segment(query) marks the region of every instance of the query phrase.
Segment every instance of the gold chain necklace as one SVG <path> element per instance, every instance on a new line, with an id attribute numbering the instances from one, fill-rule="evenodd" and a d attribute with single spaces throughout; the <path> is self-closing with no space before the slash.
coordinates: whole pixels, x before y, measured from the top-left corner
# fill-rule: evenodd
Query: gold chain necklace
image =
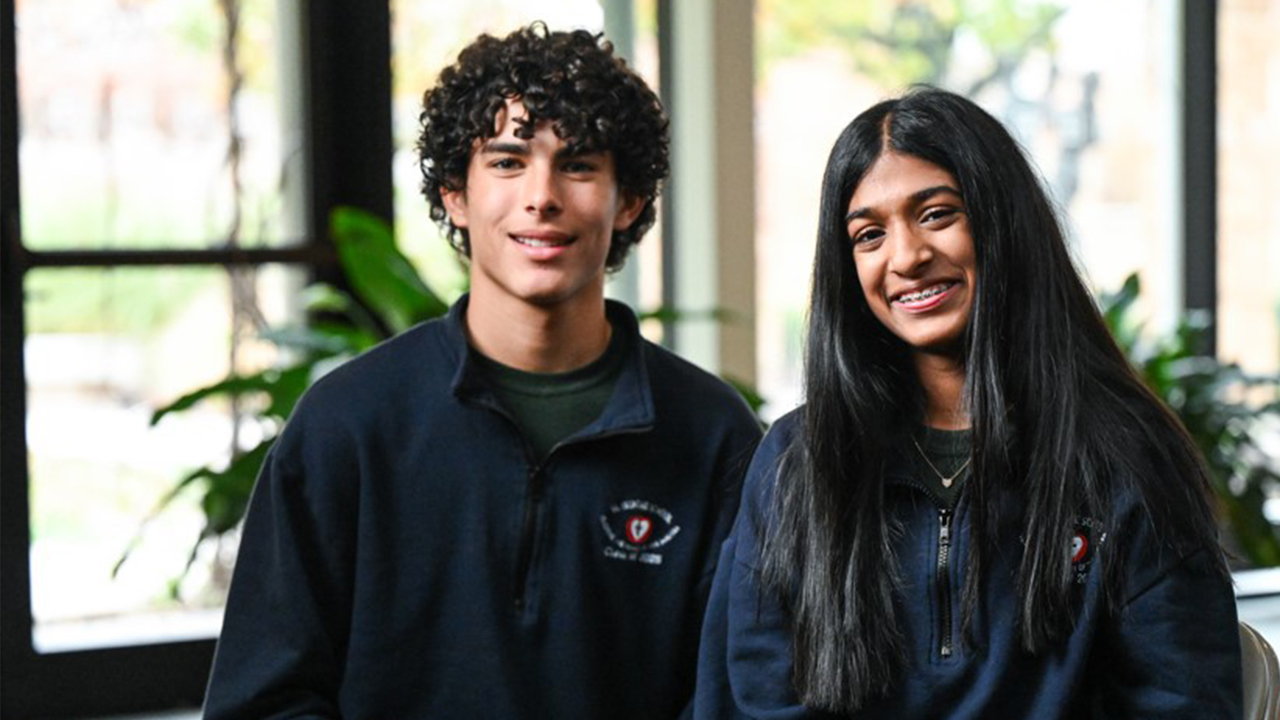
<path id="1" fill-rule="evenodd" d="M 937 476 L 941 482 L 944 488 L 950 488 L 955 480 L 965 471 L 972 461 L 972 455 L 965 461 L 955 473 L 948 477 L 938 470 L 913 436 L 911 440 L 922 457 L 929 467 Z"/>

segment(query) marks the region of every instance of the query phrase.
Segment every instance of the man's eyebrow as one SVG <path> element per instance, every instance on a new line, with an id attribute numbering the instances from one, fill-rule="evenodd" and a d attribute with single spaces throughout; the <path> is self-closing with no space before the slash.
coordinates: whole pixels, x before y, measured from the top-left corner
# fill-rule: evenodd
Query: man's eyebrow
<path id="1" fill-rule="evenodd" d="M 530 151 L 527 143 L 523 143 L 504 141 L 491 140 L 484 143 L 478 151 L 482 154 L 507 154 L 523 156 L 528 155 Z"/>
<path id="2" fill-rule="evenodd" d="M 573 146 L 564 146 L 556 151 L 555 157 L 562 160 L 588 157 L 602 155 L 606 154 L 606 151 L 598 150 L 589 150 Z"/>
<path id="3" fill-rule="evenodd" d="M 958 197 L 962 197 L 960 192 L 955 188 L 949 185 L 937 185 L 914 192 L 910 195 L 910 199 L 914 205 L 934 197 L 939 194 L 946 193 L 954 194 Z M 845 217 L 845 224 L 866 216 L 873 212 L 872 207 L 861 207 L 850 211 Z"/>
<path id="4" fill-rule="evenodd" d="M 526 143 L 492 139 L 482 144 L 478 151 L 479 154 L 499 154 L 523 156 L 527 156 L 531 154 L 530 146 Z M 599 151 L 587 150 L 570 146 L 565 146 L 555 151 L 555 159 L 562 160 L 587 157 L 604 154 L 606 151 Z"/>

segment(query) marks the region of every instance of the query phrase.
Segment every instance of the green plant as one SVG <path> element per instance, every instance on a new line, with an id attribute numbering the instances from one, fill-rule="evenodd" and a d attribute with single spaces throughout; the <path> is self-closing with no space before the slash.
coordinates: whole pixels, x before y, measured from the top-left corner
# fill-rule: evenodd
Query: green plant
<path id="1" fill-rule="evenodd" d="M 212 399 L 256 402 L 250 419 L 263 426 L 262 439 L 249 447 L 238 449 L 224 466 L 205 465 L 183 476 L 161 498 L 144 524 L 171 505 L 178 496 L 196 490 L 205 521 L 187 559 L 186 575 L 204 542 L 215 540 L 237 527 L 245 512 L 259 470 L 280 428 L 307 387 L 325 372 L 384 339 L 422 321 L 446 314 L 448 305 L 426 285 L 406 257 L 397 249 L 391 227 L 377 216 L 352 208 L 337 208 L 330 217 L 330 232 L 346 279 L 354 296 L 324 283 L 311 284 L 303 293 L 307 312 L 323 318 L 307 324 L 273 329 L 262 335 L 279 347 L 287 361 L 280 366 L 249 375 L 233 374 L 212 385 L 195 390 L 154 411 L 150 421 L 153 426 L 166 417 Z M 141 527 L 112 570 L 116 575 L 141 538 Z M 171 594 L 176 594 L 181 576 L 169 585 Z"/>
<path id="2" fill-rule="evenodd" d="M 1261 440 L 1264 432 L 1280 432 L 1280 375 L 1249 376 L 1239 366 L 1202 353 L 1210 326 L 1205 313 L 1187 313 L 1170 333 L 1149 339 L 1144 336 L 1142 324 L 1134 319 L 1133 306 L 1141 290 L 1137 274 L 1131 274 L 1117 292 L 1102 294 L 1100 304 L 1105 318 L 1119 344 L 1149 386 L 1179 416 L 1206 459 L 1212 485 L 1230 529 L 1228 540 L 1242 559 L 1255 566 L 1280 566 L 1280 542 L 1275 528 L 1264 513 L 1264 504 L 1280 487 L 1277 461 L 1264 451 Z"/>

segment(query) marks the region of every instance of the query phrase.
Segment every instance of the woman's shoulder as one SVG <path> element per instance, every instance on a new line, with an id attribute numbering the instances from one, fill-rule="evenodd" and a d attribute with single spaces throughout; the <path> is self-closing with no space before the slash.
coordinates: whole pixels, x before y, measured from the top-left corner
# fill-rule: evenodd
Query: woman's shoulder
<path id="1" fill-rule="evenodd" d="M 769 522 L 774 510 L 774 497 L 781 476 L 785 475 L 784 467 L 795 455 L 803 419 L 803 408 L 798 408 L 783 415 L 773 422 L 755 451 L 743 484 L 740 509 L 736 531 L 740 551 L 744 548 L 754 548 Z"/>
<path id="2" fill-rule="evenodd" d="M 771 424 L 756 450 L 748 474 L 746 485 L 762 489 L 775 485 L 778 466 L 799 438 L 803 421 L 803 405 L 781 416 Z"/>

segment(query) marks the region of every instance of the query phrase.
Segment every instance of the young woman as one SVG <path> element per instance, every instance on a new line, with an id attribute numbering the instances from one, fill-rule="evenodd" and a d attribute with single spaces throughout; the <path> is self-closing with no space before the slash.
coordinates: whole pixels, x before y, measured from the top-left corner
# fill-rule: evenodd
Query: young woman
<path id="1" fill-rule="evenodd" d="M 1017 143 L 995 119 L 963 97 L 935 89 L 920 89 L 868 109 L 843 130 L 829 158 L 823 184 L 806 353 L 806 403 L 776 423 L 752 460 L 737 524 L 722 552 L 702 637 L 696 717 L 801 718 L 831 713 L 859 718 L 1240 718 L 1241 668 L 1232 584 L 1220 550 L 1204 464 L 1178 420 L 1145 388 L 1111 338 L 1070 256 L 1050 201 Z"/>

